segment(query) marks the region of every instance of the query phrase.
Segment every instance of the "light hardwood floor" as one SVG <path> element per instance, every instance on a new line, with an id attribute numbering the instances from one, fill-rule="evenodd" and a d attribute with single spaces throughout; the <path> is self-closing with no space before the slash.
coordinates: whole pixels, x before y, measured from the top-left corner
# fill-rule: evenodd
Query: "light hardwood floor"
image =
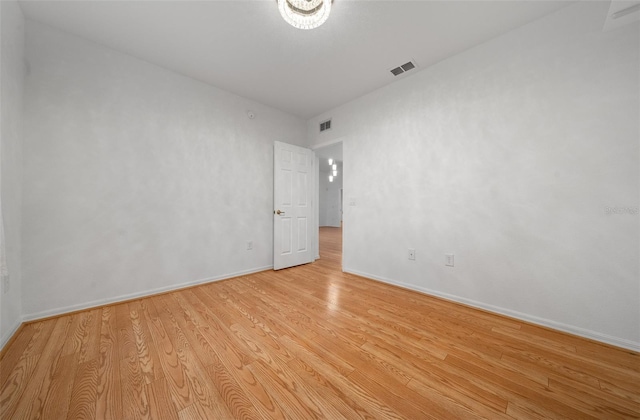
<path id="1" fill-rule="evenodd" d="M 22 328 L 4 353 L 0 365 L 0 419 L 155 419 L 370 418 L 374 419 L 525 418 L 615 419 L 640 417 L 640 358 L 638 354 L 459 305 L 341 272 L 341 233 L 339 228 L 322 228 L 321 260 L 316 263 L 277 272 L 269 271 L 28 324 Z"/>

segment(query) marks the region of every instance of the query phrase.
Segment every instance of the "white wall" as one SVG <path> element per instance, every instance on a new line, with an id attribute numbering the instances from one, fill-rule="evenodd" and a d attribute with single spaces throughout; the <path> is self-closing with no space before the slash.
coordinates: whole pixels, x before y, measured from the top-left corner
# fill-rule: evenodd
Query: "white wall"
<path id="1" fill-rule="evenodd" d="M 307 128 L 303 120 L 32 21 L 27 22 L 26 49 L 31 72 L 26 81 L 23 213 L 23 309 L 27 319 L 200 282 L 268 268 L 272 265 L 273 140 L 305 145 Z M 247 119 L 246 110 L 254 110 L 256 119 Z M 246 251 L 247 240 L 253 240 L 253 251 Z"/>
<path id="2" fill-rule="evenodd" d="M 4 226 L 6 259 L 9 275 L 9 288 L 0 292 L 0 349 L 21 323 L 21 285 L 22 281 L 21 268 L 21 206 L 22 196 L 21 183 L 23 130 L 22 125 L 23 90 L 24 74 L 24 18 L 16 1 L 0 1 L 1 55 L 0 85 L 1 131 L 0 153 L 1 159 L 0 188 Z"/>
<path id="3" fill-rule="evenodd" d="M 345 186 L 344 270 L 408 287 L 626 347 L 640 349 L 639 195 L 640 31 L 637 23 L 604 34 L 601 30 L 609 2 L 582 2 L 458 55 L 309 121 L 307 129 L 313 144 L 321 143 L 313 129 L 325 117 L 332 116 L 332 136 L 344 140 Z M 455 267 L 444 267 L 444 253 L 455 253 Z M 407 248 L 416 248 L 416 261 L 408 261 Z M 606 207 L 626 208 L 617 214 L 607 214 Z"/>

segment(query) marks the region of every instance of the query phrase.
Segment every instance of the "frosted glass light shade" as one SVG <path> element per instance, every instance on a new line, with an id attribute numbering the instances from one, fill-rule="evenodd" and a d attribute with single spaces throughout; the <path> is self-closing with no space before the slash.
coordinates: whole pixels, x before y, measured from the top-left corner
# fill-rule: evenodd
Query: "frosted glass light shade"
<path id="1" fill-rule="evenodd" d="M 295 27 L 301 29 L 313 29 L 323 24 L 329 16 L 331 9 L 331 0 L 278 0 L 278 6 L 281 15 L 286 22 Z"/>
<path id="2" fill-rule="evenodd" d="M 337 176 L 337 170 L 334 170 L 333 172 L 333 176 Z"/>
<path id="3" fill-rule="evenodd" d="M 332 167 L 332 168 L 334 171 L 337 170 L 337 164 L 333 164 Z"/>
<path id="4" fill-rule="evenodd" d="M 329 165 L 332 165 L 333 164 L 333 160 L 334 159 L 330 158 L 328 160 Z"/>
<path id="5" fill-rule="evenodd" d="M 329 181 L 332 182 L 333 182 L 333 178 L 334 178 L 331 174 L 329 177 Z"/>

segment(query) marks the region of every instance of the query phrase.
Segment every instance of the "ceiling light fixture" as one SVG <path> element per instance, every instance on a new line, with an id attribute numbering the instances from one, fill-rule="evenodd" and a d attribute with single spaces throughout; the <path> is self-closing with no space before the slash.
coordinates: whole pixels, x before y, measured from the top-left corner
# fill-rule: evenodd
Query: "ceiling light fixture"
<path id="1" fill-rule="evenodd" d="M 331 9 L 332 0 L 277 0 L 280 13 L 284 20 L 291 25 L 300 29 L 313 29 L 323 24 L 329 16 Z"/>

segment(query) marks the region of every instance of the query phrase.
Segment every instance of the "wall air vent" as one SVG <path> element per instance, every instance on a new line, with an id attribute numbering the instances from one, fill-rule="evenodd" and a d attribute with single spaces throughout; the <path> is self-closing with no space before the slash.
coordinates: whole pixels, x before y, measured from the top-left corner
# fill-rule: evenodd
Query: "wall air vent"
<path id="1" fill-rule="evenodd" d="M 330 129 L 331 127 L 331 119 L 325 121 L 320 123 L 320 132 L 323 132 Z"/>
<path id="2" fill-rule="evenodd" d="M 402 65 L 392 69 L 389 71 L 395 76 L 397 76 L 404 73 L 417 67 L 414 61 L 410 61 Z"/>

